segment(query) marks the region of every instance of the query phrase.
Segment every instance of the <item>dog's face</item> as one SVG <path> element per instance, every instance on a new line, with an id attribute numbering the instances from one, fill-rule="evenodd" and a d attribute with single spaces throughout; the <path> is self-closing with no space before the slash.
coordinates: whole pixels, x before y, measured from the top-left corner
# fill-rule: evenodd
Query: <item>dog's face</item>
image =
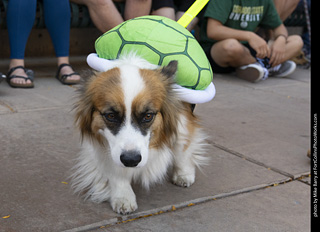
<path id="1" fill-rule="evenodd" d="M 167 136 L 175 132 L 175 128 L 177 123 L 174 109 L 178 110 L 178 104 L 174 100 L 170 99 L 170 90 L 171 80 L 175 73 L 177 68 L 177 62 L 172 62 L 167 66 L 158 70 L 141 69 L 134 65 L 128 64 L 121 65 L 106 72 L 98 74 L 89 79 L 82 89 L 82 95 L 76 107 L 76 119 L 83 136 L 88 136 L 102 144 L 109 146 L 110 153 L 114 162 L 123 167 L 142 167 L 148 162 L 148 152 L 150 147 L 157 147 L 168 140 Z M 171 104 L 177 104 L 176 106 L 168 106 Z"/>

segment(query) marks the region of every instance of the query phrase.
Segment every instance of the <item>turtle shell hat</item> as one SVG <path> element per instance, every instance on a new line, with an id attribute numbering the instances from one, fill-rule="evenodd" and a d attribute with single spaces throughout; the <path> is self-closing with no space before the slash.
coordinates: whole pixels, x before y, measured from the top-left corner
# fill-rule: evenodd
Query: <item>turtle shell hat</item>
<path id="1" fill-rule="evenodd" d="M 160 16 L 143 16 L 126 21 L 105 33 L 96 40 L 95 45 L 96 54 L 90 54 L 87 59 L 89 66 L 99 71 L 105 71 L 112 67 L 112 61 L 118 59 L 122 56 L 133 53 L 146 60 L 150 63 L 159 66 L 165 66 L 174 60 L 178 61 L 178 67 L 175 79 L 177 86 L 177 90 L 181 96 L 182 100 L 193 104 L 206 102 L 211 100 L 215 94 L 215 89 L 212 80 L 213 75 L 211 66 L 202 48 L 192 34 L 185 28 L 178 23 L 168 18 Z"/>

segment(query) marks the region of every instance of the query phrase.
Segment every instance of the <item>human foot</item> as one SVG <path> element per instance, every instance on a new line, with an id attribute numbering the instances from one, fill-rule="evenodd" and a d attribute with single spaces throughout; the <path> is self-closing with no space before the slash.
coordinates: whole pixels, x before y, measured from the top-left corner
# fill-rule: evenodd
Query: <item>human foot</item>
<path id="1" fill-rule="evenodd" d="M 77 84 L 80 82 L 80 78 L 81 78 L 79 74 L 73 70 L 72 66 L 66 63 L 59 65 L 58 70 L 56 76 L 57 79 L 63 84 Z"/>
<path id="2" fill-rule="evenodd" d="M 33 82 L 34 75 L 32 70 L 26 69 L 22 66 L 14 66 L 16 67 L 11 67 L 7 75 L 7 81 L 10 86 L 16 88 L 30 88 L 34 87 Z"/>

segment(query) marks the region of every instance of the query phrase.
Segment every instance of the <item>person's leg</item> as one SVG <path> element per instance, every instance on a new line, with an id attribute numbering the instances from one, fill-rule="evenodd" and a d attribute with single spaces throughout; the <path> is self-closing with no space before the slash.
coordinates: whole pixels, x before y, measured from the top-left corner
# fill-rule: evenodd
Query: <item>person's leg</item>
<path id="1" fill-rule="evenodd" d="M 163 16 L 169 18 L 173 20 L 175 20 L 175 12 L 174 8 L 167 7 L 163 7 L 161 8 L 160 8 L 156 10 L 152 11 L 152 15 L 156 15 Z"/>
<path id="2" fill-rule="evenodd" d="M 254 56 L 255 52 L 252 48 L 242 45 L 238 40 L 232 39 L 225 39 L 227 40 L 220 41 L 214 44 L 211 49 L 210 53 L 212 58 L 218 66 L 226 68 L 229 67 L 234 67 L 236 72 L 237 77 L 252 82 L 257 82 L 266 79 L 268 72 L 266 68 L 259 64 Z"/>
<path id="3" fill-rule="evenodd" d="M 57 58 L 57 62 L 58 66 L 64 63 L 69 64 L 69 55 L 70 33 L 70 21 L 71 19 L 70 4 L 68 0 L 61 0 L 57 1 L 55 0 L 44 0 L 44 13 L 45 23 L 51 37 Z M 61 75 L 70 74 L 74 72 L 70 66 L 65 66 L 60 71 Z M 72 75 L 68 77 L 67 76 L 67 80 L 80 80 L 80 75 Z"/>
<path id="4" fill-rule="evenodd" d="M 283 21 L 294 11 L 298 4 L 300 0 L 274 0 L 274 3 L 278 13 L 282 21 Z"/>
<path id="5" fill-rule="evenodd" d="M 303 46 L 303 42 L 301 37 L 298 35 L 292 35 L 287 38 L 286 48 L 286 52 L 284 58 L 284 60 L 288 60 L 293 58 L 294 57 L 298 55 L 301 50 Z"/>
<path id="6" fill-rule="evenodd" d="M 8 2 L 7 17 L 6 16 L 7 22 L 10 47 L 10 59 L 9 70 L 15 67 L 20 66 L 24 66 L 24 59 L 25 49 L 29 35 L 33 26 L 36 12 L 36 0 L 11 0 Z M 23 84 L 31 84 L 31 80 L 26 80 L 22 78 L 12 78 L 10 83 Z M 26 77 L 28 76 L 23 69 L 17 69 L 10 74 L 14 75 Z"/>
<path id="7" fill-rule="evenodd" d="M 137 17 L 141 16 L 148 15 L 150 14 L 152 1 L 150 0 L 126 0 L 125 6 L 124 19 L 127 20 Z"/>
<path id="8" fill-rule="evenodd" d="M 218 42 L 213 45 L 210 52 L 212 58 L 219 66 L 224 67 L 234 67 L 236 68 L 245 65 L 251 64 L 256 62 L 256 58 L 252 56 L 248 48 L 242 45 L 241 43 L 234 39 L 227 39 Z"/>
<path id="9" fill-rule="evenodd" d="M 268 66 L 268 76 L 284 77 L 288 76 L 295 71 L 296 67 L 296 66 L 295 62 L 289 60 L 299 55 L 303 46 L 303 42 L 300 36 L 296 35 L 292 35 L 287 38 L 287 41 L 285 45 L 285 52 L 283 56 L 278 56 L 277 59 L 272 60 L 266 59 L 264 59 L 263 63 L 267 62 L 266 63 L 267 68 Z M 271 49 L 274 42 L 275 41 L 269 41 L 268 45 L 269 45 Z M 277 62 L 274 64 L 270 62 L 272 62 Z"/>
<path id="10" fill-rule="evenodd" d="M 152 10 L 151 14 L 153 15 L 157 15 L 162 16 L 169 18 L 173 20 L 176 20 L 175 13 L 174 5 L 173 0 L 152 0 Z"/>
<path id="11" fill-rule="evenodd" d="M 124 21 L 121 15 L 117 9 L 112 1 L 113 0 L 70 0 L 73 2 L 80 4 L 86 5 L 88 8 L 90 16 L 93 22 L 98 29 L 103 33 L 109 30 L 118 25 Z"/>
<path id="12" fill-rule="evenodd" d="M 298 35 L 290 35 L 292 36 L 288 36 L 287 41 L 285 47 L 285 53 L 282 60 L 279 62 L 282 63 L 291 59 L 299 54 L 303 46 L 303 42 L 302 38 Z M 270 40 L 268 44 L 269 46 L 270 47 L 271 47 L 274 41 L 272 40 Z"/>

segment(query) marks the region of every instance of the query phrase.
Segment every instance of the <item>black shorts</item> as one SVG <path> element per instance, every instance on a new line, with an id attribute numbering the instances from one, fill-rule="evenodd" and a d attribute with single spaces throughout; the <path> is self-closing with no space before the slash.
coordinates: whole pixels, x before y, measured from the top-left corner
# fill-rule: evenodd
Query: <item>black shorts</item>
<path id="1" fill-rule="evenodd" d="M 184 12 L 196 1 L 194 0 L 152 0 L 152 10 L 157 10 L 163 7 L 168 7 L 173 8 L 177 11 L 181 11 Z"/>
<path id="2" fill-rule="evenodd" d="M 209 50 L 205 51 L 205 53 L 211 65 L 214 74 L 215 73 L 229 73 L 234 72 L 236 68 L 232 67 L 222 67 L 217 64 L 213 59 L 211 56 L 210 52 L 211 48 Z M 256 51 L 247 43 L 242 45 L 248 48 L 252 56 L 256 57 Z"/>

